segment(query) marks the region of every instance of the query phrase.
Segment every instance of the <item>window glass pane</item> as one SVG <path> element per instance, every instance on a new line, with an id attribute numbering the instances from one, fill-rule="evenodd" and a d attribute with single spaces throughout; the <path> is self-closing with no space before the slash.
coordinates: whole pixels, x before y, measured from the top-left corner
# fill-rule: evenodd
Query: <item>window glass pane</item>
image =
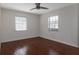
<path id="1" fill-rule="evenodd" d="M 50 28 L 54 28 L 54 24 L 50 24 Z"/>
<path id="2" fill-rule="evenodd" d="M 55 26 L 56 30 L 58 28 L 58 24 L 56 24 Z"/>
<path id="3" fill-rule="evenodd" d="M 53 17 L 49 17 L 48 20 L 48 28 L 51 29 L 58 29 L 58 16 L 51 16 Z"/>
<path id="4" fill-rule="evenodd" d="M 56 18 L 54 16 L 52 20 L 55 21 L 56 21 Z"/>
<path id="5" fill-rule="evenodd" d="M 22 30 L 26 30 L 27 28 L 27 24 L 26 26 L 27 22 L 26 24 L 26 18 L 24 17 L 15 17 L 15 29 L 18 31 Z"/>
<path id="6" fill-rule="evenodd" d="M 58 16 L 54 16 L 56 17 L 56 21 L 58 21 Z"/>

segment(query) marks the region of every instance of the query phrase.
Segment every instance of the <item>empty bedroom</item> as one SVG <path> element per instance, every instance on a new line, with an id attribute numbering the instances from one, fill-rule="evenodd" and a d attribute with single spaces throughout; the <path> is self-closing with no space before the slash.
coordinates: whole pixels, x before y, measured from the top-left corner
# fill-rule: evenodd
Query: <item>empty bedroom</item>
<path id="1" fill-rule="evenodd" d="M 0 54 L 3 55 L 79 55 L 79 4 L 77 3 L 0 3 L 0 47 L 1 45 L 0 50 Z"/>

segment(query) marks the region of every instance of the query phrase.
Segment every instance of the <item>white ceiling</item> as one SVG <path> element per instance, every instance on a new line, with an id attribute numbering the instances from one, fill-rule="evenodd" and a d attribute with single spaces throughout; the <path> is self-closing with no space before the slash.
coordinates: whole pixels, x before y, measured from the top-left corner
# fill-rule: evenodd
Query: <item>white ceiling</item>
<path id="1" fill-rule="evenodd" d="M 75 4 L 73 3 L 41 3 L 41 7 L 42 6 L 49 8 L 48 10 L 42 10 L 44 9 L 37 10 L 33 10 L 31 11 L 30 9 L 35 7 L 35 4 L 33 3 L 0 3 L 0 6 L 3 8 L 11 9 L 16 10 L 27 12 L 32 13 L 39 14 L 43 14 L 51 11 L 54 10 L 67 6 Z"/>

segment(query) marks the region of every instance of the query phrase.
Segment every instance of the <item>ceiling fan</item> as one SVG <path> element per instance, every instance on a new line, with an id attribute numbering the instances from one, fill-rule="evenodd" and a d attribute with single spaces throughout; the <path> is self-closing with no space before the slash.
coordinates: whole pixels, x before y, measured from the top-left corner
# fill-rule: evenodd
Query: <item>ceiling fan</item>
<path id="1" fill-rule="evenodd" d="M 42 9 L 49 9 L 46 7 L 40 6 L 40 3 L 35 3 L 36 7 L 29 10 L 31 10 L 31 11 L 35 9 L 39 10 Z"/>

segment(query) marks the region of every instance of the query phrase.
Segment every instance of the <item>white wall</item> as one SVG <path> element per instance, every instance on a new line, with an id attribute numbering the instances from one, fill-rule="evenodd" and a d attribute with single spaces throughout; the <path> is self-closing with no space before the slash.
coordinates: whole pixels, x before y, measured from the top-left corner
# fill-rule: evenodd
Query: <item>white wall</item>
<path id="1" fill-rule="evenodd" d="M 2 19 L 3 17 L 2 26 L 2 30 L 3 28 L 2 35 L 3 33 L 2 38 L 3 36 L 2 42 L 12 41 L 26 38 L 37 37 L 39 36 L 39 15 L 37 15 L 29 13 L 22 12 L 11 10 L 6 9 L 2 9 Z M 28 30 L 27 31 L 23 31 L 17 32 L 15 30 L 15 16 L 23 16 L 27 18 L 27 22 L 28 28 L 27 27 Z"/>
<path id="2" fill-rule="evenodd" d="M 1 16 L 1 7 L 0 10 L 0 44 L 2 39 L 1 28 L 1 19 L 2 21 Z"/>
<path id="3" fill-rule="evenodd" d="M 2 39 L 1 28 L 1 7 L 0 10 L 0 48 L 1 48 L 1 43 Z M 0 50 L 1 50 L 1 49 L 0 49 Z"/>
<path id="4" fill-rule="evenodd" d="M 56 41 L 70 45 L 77 47 L 78 47 L 78 34 L 77 36 L 78 32 L 77 33 L 78 29 L 77 24 L 78 26 L 77 19 L 77 6 L 75 5 L 71 5 L 73 6 L 69 6 L 53 11 L 52 11 L 48 13 L 41 15 L 41 20 L 40 21 L 41 25 L 40 23 L 41 31 L 40 29 L 41 35 L 39 36 L 46 38 Z M 51 16 L 55 16 L 53 15 L 58 15 L 59 17 L 59 27 L 58 31 L 50 31 L 49 33 L 48 28 L 48 17 Z"/>
<path id="5" fill-rule="evenodd" d="M 78 10 L 77 8 L 78 12 L 78 47 L 79 45 L 79 3 L 78 6 Z"/>

